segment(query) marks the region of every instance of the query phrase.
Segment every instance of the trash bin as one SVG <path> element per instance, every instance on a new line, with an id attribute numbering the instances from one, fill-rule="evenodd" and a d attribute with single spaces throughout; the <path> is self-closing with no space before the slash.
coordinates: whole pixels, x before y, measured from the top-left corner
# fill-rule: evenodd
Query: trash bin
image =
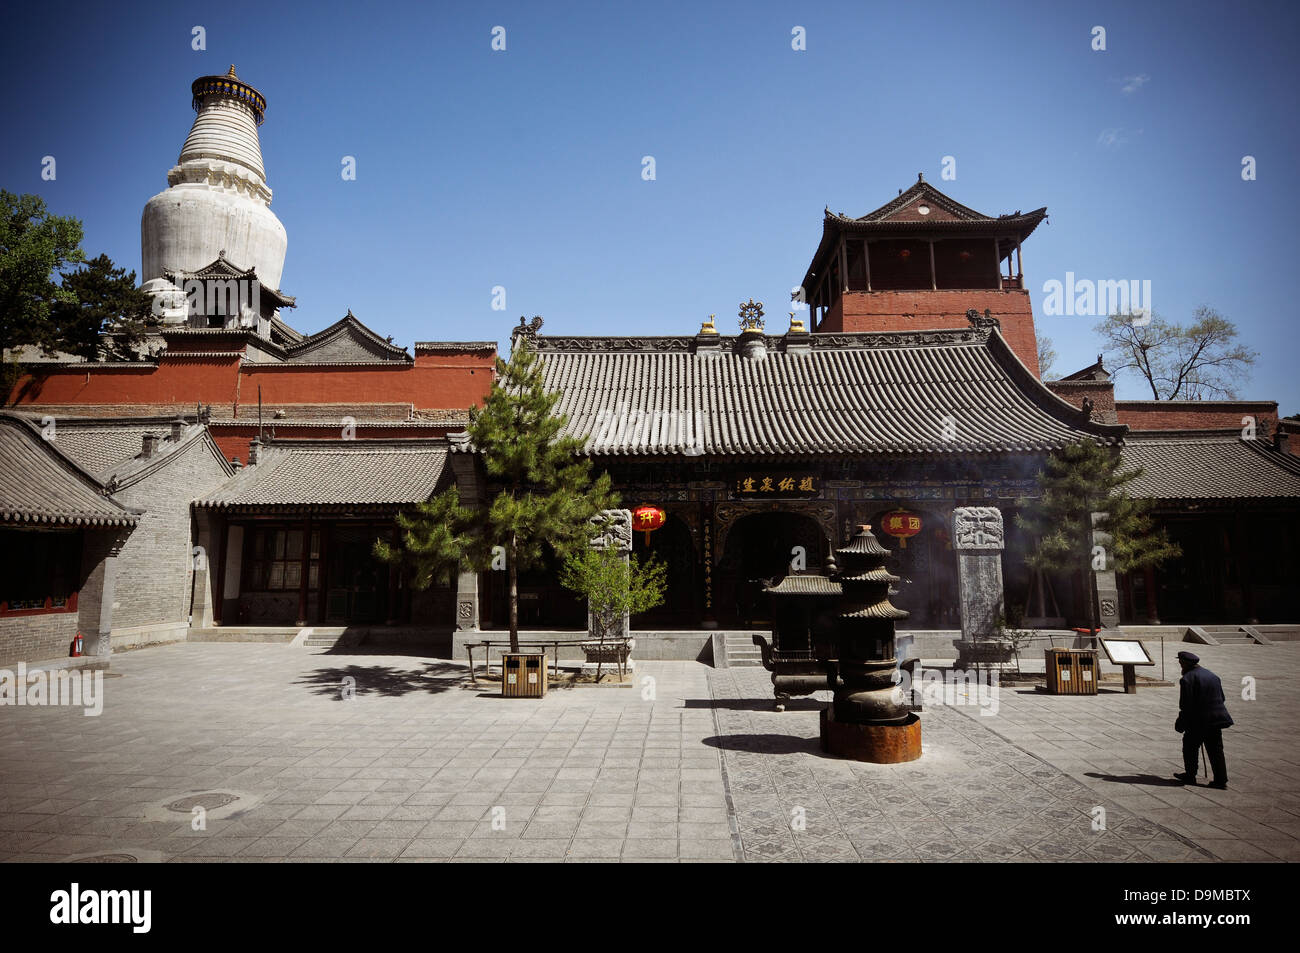
<path id="1" fill-rule="evenodd" d="M 519 697 L 540 698 L 545 695 L 548 683 L 548 672 L 545 654 L 504 653 L 502 657 L 502 697 Z"/>
<path id="2" fill-rule="evenodd" d="M 1048 692 L 1054 694 L 1097 695 L 1098 663 L 1098 651 L 1086 649 L 1050 648 L 1045 651 Z"/>

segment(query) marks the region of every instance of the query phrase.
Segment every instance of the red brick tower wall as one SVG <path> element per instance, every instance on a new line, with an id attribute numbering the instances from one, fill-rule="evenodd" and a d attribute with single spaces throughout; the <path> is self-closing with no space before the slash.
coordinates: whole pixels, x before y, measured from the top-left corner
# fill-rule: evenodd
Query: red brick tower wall
<path id="1" fill-rule="evenodd" d="M 817 331 L 830 332 L 908 331 L 938 329 L 967 328 L 971 326 L 966 317 L 967 310 L 988 311 L 1001 323 L 1001 333 L 1013 351 L 1035 375 L 1039 374 L 1036 336 L 1029 291 L 1021 289 L 973 289 L 969 290 L 896 290 L 844 293 L 828 311 Z"/>
<path id="2" fill-rule="evenodd" d="M 1112 380 L 1091 380 L 1089 381 L 1049 381 L 1044 383 L 1046 387 L 1058 396 L 1075 406 L 1081 408 L 1085 396 L 1093 401 L 1092 419 L 1107 423 L 1121 423 L 1118 417 L 1114 395 L 1114 385 Z"/>

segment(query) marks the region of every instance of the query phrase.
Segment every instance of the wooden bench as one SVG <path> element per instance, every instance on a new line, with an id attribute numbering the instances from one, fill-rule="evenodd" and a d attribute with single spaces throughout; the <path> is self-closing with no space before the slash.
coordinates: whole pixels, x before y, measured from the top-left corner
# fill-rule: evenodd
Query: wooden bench
<path id="1" fill-rule="evenodd" d="M 520 651 L 531 648 L 544 650 L 548 647 L 552 649 L 552 674 L 558 677 L 559 647 L 575 646 L 582 649 L 587 658 L 588 663 L 617 665 L 621 676 L 628 663 L 630 654 L 636 641 L 629 636 L 601 641 L 584 638 L 572 639 L 555 638 L 542 640 L 520 639 L 518 643 Z M 477 684 L 474 662 L 474 650 L 481 647 L 484 651 L 484 675 L 490 670 L 492 648 L 497 648 L 503 652 L 510 651 L 510 641 L 485 639 L 465 645 L 469 663 L 471 681 Z"/>

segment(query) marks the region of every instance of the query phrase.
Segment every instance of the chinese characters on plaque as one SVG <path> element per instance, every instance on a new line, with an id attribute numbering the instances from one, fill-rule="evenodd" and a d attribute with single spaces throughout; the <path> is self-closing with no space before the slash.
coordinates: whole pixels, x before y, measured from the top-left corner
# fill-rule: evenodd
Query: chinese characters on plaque
<path id="1" fill-rule="evenodd" d="M 740 474 L 736 477 L 732 495 L 736 498 L 806 496 L 819 494 L 820 488 L 820 476 L 805 473 L 770 472 Z"/>
<path id="2" fill-rule="evenodd" d="M 892 535 L 901 535 L 905 533 L 915 533 L 921 530 L 921 519 L 918 515 L 906 514 L 888 514 L 884 519 L 885 531 Z"/>

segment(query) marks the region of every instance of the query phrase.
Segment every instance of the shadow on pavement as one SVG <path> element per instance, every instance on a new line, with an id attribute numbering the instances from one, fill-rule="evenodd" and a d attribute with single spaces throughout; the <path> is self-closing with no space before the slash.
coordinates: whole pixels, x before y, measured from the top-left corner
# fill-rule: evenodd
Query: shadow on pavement
<path id="1" fill-rule="evenodd" d="M 334 695 L 336 700 L 345 700 L 345 689 L 349 689 L 355 696 L 374 694 L 389 697 L 398 697 L 412 692 L 439 693 L 457 688 L 466 674 L 465 666 L 444 662 L 425 663 L 423 670 L 399 669 L 380 665 L 368 666 L 355 664 L 318 669 L 305 674 L 298 680 L 300 684 L 311 686 L 317 695 Z"/>
<path id="2" fill-rule="evenodd" d="M 775 713 L 775 702 L 773 698 L 751 699 L 718 699 L 685 699 L 683 704 L 684 708 L 716 708 L 740 711 L 758 711 Z M 811 698 L 792 698 L 786 702 L 786 711 L 819 711 L 827 704 Z"/>
<path id="3" fill-rule="evenodd" d="M 1166 778 L 1148 774 L 1134 775 L 1109 775 L 1096 772 L 1084 772 L 1085 777 L 1097 779 L 1109 782 L 1167 787 L 1179 787 L 1184 786 L 1181 781 L 1171 778 Z"/>
<path id="4" fill-rule="evenodd" d="M 803 738 L 779 734 L 744 734 L 746 735 L 713 736 L 702 739 L 704 744 L 724 750 L 771 754 L 788 754 L 804 752 L 824 757 L 818 737 Z"/>

